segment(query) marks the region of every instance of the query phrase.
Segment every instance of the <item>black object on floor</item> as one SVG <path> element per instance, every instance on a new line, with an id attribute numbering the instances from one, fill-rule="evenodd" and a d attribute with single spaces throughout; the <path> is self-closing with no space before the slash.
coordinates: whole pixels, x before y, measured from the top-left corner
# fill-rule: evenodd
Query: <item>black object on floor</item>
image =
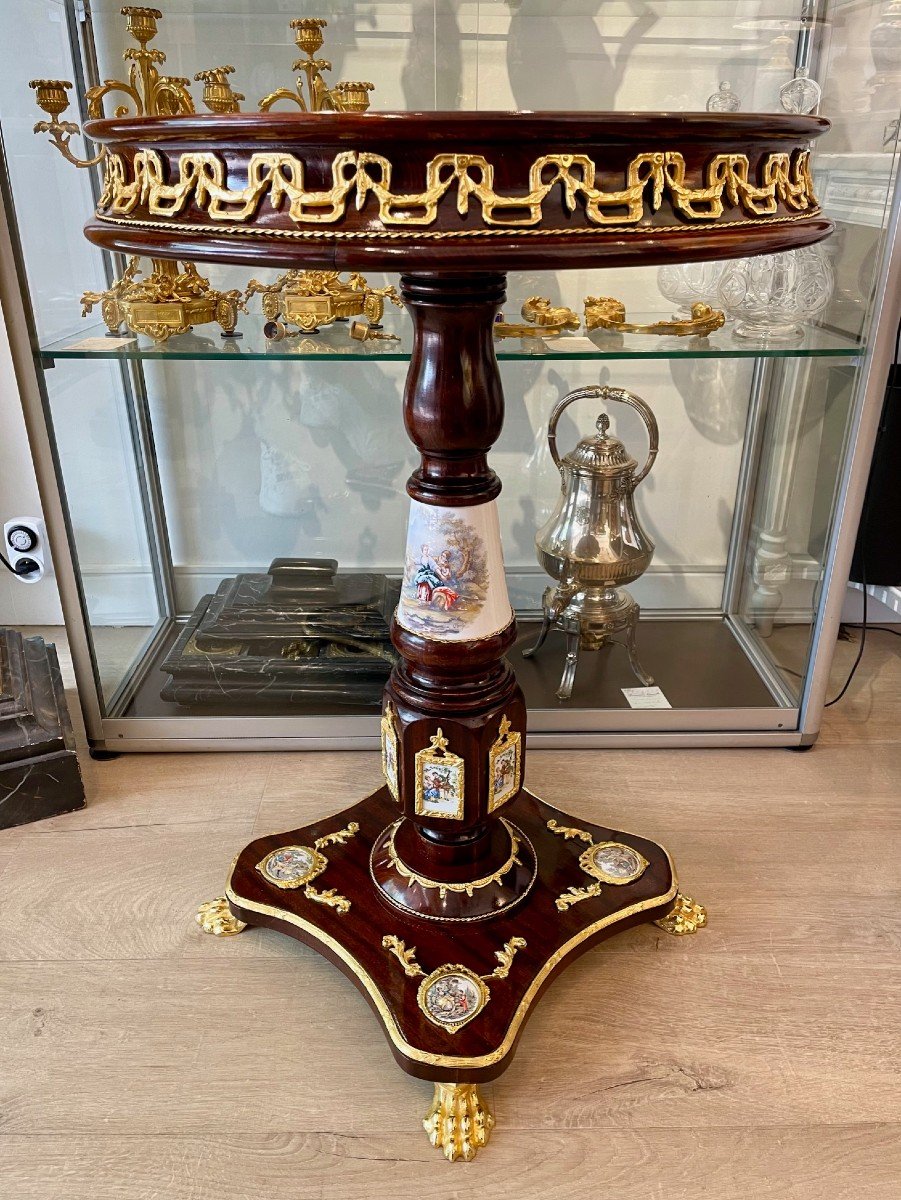
<path id="1" fill-rule="evenodd" d="M 38 636 L 26 637 L 14 630 L 0 629 L 0 829 L 25 824 L 85 807 L 84 789 L 75 750 L 74 735 L 66 704 L 56 648 Z"/>
<path id="2" fill-rule="evenodd" d="M 896 363 L 890 370 L 883 410 L 872 462 L 867 494 L 868 502 L 862 516 L 850 574 L 851 580 L 862 583 L 865 575 L 867 584 L 893 587 L 901 583 L 901 473 L 898 469 L 898 461 L 901 454 L 901 364 Z"/>

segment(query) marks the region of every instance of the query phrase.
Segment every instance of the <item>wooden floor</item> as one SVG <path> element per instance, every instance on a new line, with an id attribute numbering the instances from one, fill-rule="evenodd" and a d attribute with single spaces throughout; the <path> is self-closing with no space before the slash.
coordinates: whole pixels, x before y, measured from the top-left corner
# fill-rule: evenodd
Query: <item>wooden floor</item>
<path id="1" fill-rule="evenodd" d="M 829 714 L 821 742 L 806 755 L 784 750 L 533 752 L 528 767 L 530 788 L 584 816 L 660 838 L 675 856 L 684 888 L 710 907 L 710 926 L 693 938 L 674 939 L 649 926 L 627 932 L 572 964 L 537 1007 L 510 1071 L 486 1089 L 498 1120 L 492 1143 L 472 1164 L 445 1164 L 418 1126 L 432 1089 L 400 1073 L 361 996 L 317 954 L 265 930 L 219 940 L 202 934 L 192 919 L 198 901 L 220 894 L 230 858 L 251 835 L 288 828 L 346 804 L 380 781 L 376 754 L 133 756 L 84 766 L 92 802 L 83 812 L 0 834 L 0 1196 L 5 1200 L 214 1200 L 512 1197 L 696 1200 L 896 1200 L 901 1193 L 901 724 L 901 638 L 874 632 L 853 689 Z M 842 677 L 855 648 L 840 645 L 834 677 Z"/>

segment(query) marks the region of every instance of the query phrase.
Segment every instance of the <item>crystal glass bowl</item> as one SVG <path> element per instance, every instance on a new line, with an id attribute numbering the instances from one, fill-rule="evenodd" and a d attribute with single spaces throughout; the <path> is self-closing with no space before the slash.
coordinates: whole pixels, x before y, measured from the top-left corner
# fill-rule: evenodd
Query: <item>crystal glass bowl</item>
<path id="1" fill-rule="evenodd" d="M 679 312 L 690 315 L 692 304 L 701 301 L 713 306 L 717 305 L 718 287 L 726 263 L 715 261 L 708 262 L 688 262 L 680 264 L 666 264 L 658 269 L 657 278 L 657 286 L 663 296 L 677 306 Z"/>
<path id="2" fill-rule="evenodd" d="M 735 322 L 735 336 L 764 341 L 791 341 L 803 336 L 804 327 L 822 313 L 831 299 L 834 283 L 833 273 L 828 258 L 820 246 L 813 245 L 774 254 L 734 260 L 726 264 L 720 278 L 717 297 L 719 304 Z"/>

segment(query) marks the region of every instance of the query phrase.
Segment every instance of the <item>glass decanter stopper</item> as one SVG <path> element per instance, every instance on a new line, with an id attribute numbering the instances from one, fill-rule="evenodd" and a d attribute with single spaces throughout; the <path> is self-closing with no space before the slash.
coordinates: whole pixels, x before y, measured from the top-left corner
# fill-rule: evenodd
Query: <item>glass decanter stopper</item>
<path id="1" fill-rule="evenodd" d="M 740 108 L 740 99 L 731 89 L 730 81 L 721 81 L 718 90 L 709 97 L 706 104 L 707 111 L 714 112 L 737 112 Z"/>
<path id="2" fill-rule="evenodd" d="M 821 87 L 817 82 L 809 77 L 809 70 L 805 67 L 798 67 L 795 72 L 794 77 L 780 87 L 779 92 L 781 105 L 786 112 L 805 114 L 812 112 L 818 107 L 821 97 Z"/>

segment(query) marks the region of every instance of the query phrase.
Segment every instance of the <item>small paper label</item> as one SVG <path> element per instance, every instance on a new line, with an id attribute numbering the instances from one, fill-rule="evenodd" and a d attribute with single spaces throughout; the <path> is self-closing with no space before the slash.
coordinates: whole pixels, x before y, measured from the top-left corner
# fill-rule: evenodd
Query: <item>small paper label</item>
<path id="1" fill-rule="evenodd" d="M 564 335 L 556 338 L 548 338 L 542 339 L 547 350 L 552 352 L 565 353 L 587 354 L 596 355 L 599 349 L 598 345 L 588 337 L 575 335 L 569 336 Z"/>
<path id="2" fill-rule="evenodd" d="M 135 342 L 136 338 L 132 336 L 115 337 L 111 336 L 95 336 L 85 338 L 68 346 L 67 350 L 80 350 L 99 351 L 115 349 Z"/>
<path id="3" fill-rule="evenodd" d="M 630 707 L 634 709 L 668 709 L 672 707 L 658 686 L 650 687 L 634 687 L 621 689 Z"/>

